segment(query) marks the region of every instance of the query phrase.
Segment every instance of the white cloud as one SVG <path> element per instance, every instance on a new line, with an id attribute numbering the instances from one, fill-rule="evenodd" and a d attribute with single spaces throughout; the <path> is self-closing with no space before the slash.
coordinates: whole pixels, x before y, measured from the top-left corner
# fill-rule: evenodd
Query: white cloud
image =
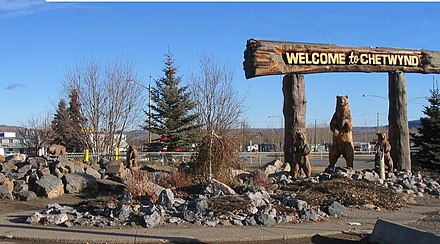
<path id="1" fill-rule="evenodd" d="M 30 9 L 43 6 L 46 2 L 43 0 L 0 0 L 0 11 L 17 11 Z"/>
<path id="2" fill-rule="evenodd" d="M 46 3 L 45 0 L 0 0 L 0 17 L 14 17 L 31 14 L 62 8 L 67 6 L 71 4 Z"/>

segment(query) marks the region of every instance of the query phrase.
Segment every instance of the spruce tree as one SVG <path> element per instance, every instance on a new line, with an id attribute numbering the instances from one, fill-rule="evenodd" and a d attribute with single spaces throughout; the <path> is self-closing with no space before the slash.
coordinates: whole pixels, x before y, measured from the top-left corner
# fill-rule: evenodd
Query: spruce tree
<path id="1" fill-rule="evenodd" d="M 52 144 L 58 144 L 66 146 L 69 140 L 68 137 L 68 130 L 70 122 L 68 110 L 66 103 L 64 99 L 61 99 L 58 105 L 58 107 L 53 119 L 52 122 L 51 126 L 54 133 L 53 137 L 52 138 Z"/>
<path id="2" fill-rule="evenodd" d="M 82 133 L 82 126 L 84 123 L 85 119 L 81 113 L 81 107 L 79 101 L 79 97 L 78 90 L 72 89 L 69 95 L 69 100 L 70 98 L 68 112 L 70 121 L 69 130 L 69 141 L 66 149 L 71 152 L 81 152 L 85 149 L 84 140 L 84 133 Z"/>
<path id="3" fill-rule="evenodd" d="M 418 129 L 417 134 L 412 134 L 415 146 L 420 148 L 416 155 L 416 160 L 420 163 L 425 166 L 433 166 L 439 169 L 440 165 L 440 96 L 438 87 L 431 90 L 430 89 L 431 95 L 427 100 L 429 101 L 430 105 L 424 108 L 423 113 L 427 116 L 420 118 L 421 125 Z"/>
<path id="4" fill-rule="evenodd" d="M 194 112 L 195 103 L 191 99 L 187 86 L 181 86 L 182 78 L 177 75 L 177 71 L 172 54 L 167 52 L 163 70 L 164 76 L 155 81 L 155 86 L 152 87 L 151 96 L 152 104 L 150 105 L 151 113 L 151 124 L 149 119 L 146 120 L 147 125 L 143 128 L 160 135 L 163 143 L 167 146 L 168 151 L 174 151 L 179 148 L 186 149 L 190 144 L 193 129 L 197 127 L 195 123 L 198 116 Z"/>

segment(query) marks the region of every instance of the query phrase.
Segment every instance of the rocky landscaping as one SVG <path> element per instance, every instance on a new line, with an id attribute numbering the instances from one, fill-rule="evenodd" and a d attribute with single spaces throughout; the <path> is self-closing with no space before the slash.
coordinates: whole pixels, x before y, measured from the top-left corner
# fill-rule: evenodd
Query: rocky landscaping
<path id="1" fill-rule="evenodd" d="M 230 225 L 242 226 L 257 225 L 271 226 L 281 223 L 300 223 L 306 221 L 324 221 L 329 218 L 339 218 L 347 215 L 347 207 L 356 207 L 379 211 L 383 209 L 396 210 L 404 207 L 416 199 L 428 195 L 440 197 L 440 186 L 437 179 L 422 175 L 396 171 L 385 180 L 381 180 L 373 170 L 360 171 L 342 168 L 316 174 L 309 178 L 295 180 L 288 176 L 289 166 L 278 161 L 269 162 L 256 172 L 235 171 L 236 183 L 233 188 L 213 179 L 208 185 L 191 190 L 184 188 L 165 188 L 159 185 L 160 180 L 144 182 L 141 178 L 142 186 L 149 191 L 147 196 L 127 190 L 132 173 L 120 162 L 103 160 L 99 163 L 89 165 L 82 162 L 68 160 L 64 158 L 20 158 L 14 157 L 0 164 L 0 198 L 22 201 L 26 201 L 36 197 L 55 198 L 67 193 L 95 192 L 96 197 L 74 206 L 64 206 L 54 203 L 48 205 L 43 211 L 35 213 L 25 221 L 30 224 L 46 224 L 70 227 L 75 226 L 111 227 L 138 226 L 150 228 L 170 224 L 186 225 L 191 224 L 207 226 Z M 155 178 L 163 178 L 167 173 L 157 172 Z"/>

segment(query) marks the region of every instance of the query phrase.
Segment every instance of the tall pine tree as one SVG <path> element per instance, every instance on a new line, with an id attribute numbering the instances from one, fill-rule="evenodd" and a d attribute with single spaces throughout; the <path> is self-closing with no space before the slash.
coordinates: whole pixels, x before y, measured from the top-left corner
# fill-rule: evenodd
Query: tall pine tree
<path id="1" fill-rule="evenodd" d="M 82 131 L 82 125 L 85 120 L 80 111 L 80 106 L 78 94 L 76 90 L 72 90 L 69 94 L 69 108 L 64 99 L 61 99 L 58 105 L 58 108 L 56 112 L 52 121 L 52 127 L 54 134 L 51 144 L 56 144 L 65 145 L 67 152 L 81 152 L 85 149 L 85 145 L 84 134 Z"/>
<path id="2" fill-rule="evenodd" d="M 420 118 L 421 125 L 418 129 L 418 134 L 412 134 L 415 146 L 420 148 L 416 155 L 416 160 L 425 166 L 433 166 L 440 169 L 440 95 L 438 87 L 431 90 L 430 89 L 431 95 L 427 100 L 429 101 L 430 105 L 424 108 L 423 113 L 427 116 Z"/>
<path id="3" fill-rule="evenodd" d="M 162 69 L 164 76 L 155 82 L 155 87 L 152 87 L 151 96 L 152 104 L 150 105 L 151 113 L 151 119 L 146 120 L 147 126 L 143 128 L 160 135 L 163 143 L 167 146 L 168 151 L 173 151 L 186 148 L 190 145 L 193 129 L 197 127 L 195 123 L 198 115 L 194 113 L 195 103 L 191 100 L 189 91 L 187 86 L 179 86 L 183 79 L 177 75 L 177 71 L 172 54 L 169 51 L 166 56 L 164 69 Z"/>
<path id="4" fill-rule="evenodd" d="M 85 148 L 84 138 L 84 134 L 82 131 L 85 119 L 81 112 L 81 106 L 80 106 L 78 90 L 72 89 L 69 95 L 69 107 L 68 109 L 70 121 L 70 129 L 69 133 L 70 140 L 65 149 L 69 148 L 71 152 L 82 152 Z"/>
<path id="5" fill-rule="evenodd" d="M 52 122 L 51 126 L 54 133 L 51 144 L 54 144 L 67 145 L 68 141 L 69 141 L 68 134 L 70 123 L 68 108 L 64 99 L 61 99 L 58 105 L 58 107 L 53 119 Z"/>

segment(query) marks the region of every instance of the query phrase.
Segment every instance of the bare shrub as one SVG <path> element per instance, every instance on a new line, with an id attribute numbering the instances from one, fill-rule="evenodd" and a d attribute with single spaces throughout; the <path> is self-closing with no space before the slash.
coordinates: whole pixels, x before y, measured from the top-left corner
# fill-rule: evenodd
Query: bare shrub
<path id="1" fill-rule="evenodd" d="M 263 187 L 266 189 L 269 189 L 271 185 L 271 184 L 268 177 L 265 173 L 260 170 L 258 170 L 254 172 L 253 177 L 253 184 L 254 186 Z"/>
<path id="2" fill-rule="evenodd" d="M 167 173 L 160 181 L 160 185 L 166 188 L 177 189 L 181 189 L 189 186 L 193 183 L 192 182 L 191 178 L 182 170 L 176 170 L 171 173 Z"/>
<path id="3" fill-rule="evenodd" d="M 240 161 L 237 155 L 237 141 L 233 136 L 227 135 L 219 136 L 213 132 L 203 136 L 199 146 L 197 154 L 190 164 L 195 182 L 198 183 L 204 184 L 208 182 L 210 178 L 210 172 L 212 177 L 224 183 L 233 183 L 233 179 L 232 170 L 238 166 Z"/>
<path id="4" fill-rule="evenodd" d="M 154 202 L 156 202 L 158 198 L 152 189 L 152 185 L 154 180 L 153 176 L 149 173 L 147 172 L 137 171 L 133 171 L 132 176 L 132 177 L 127 180 L 126 185 L 126 190 L 125 188 L 126 193 L 130 193 L 135 199 L 139 199 L 143 197 L 148 197 Z"/>

